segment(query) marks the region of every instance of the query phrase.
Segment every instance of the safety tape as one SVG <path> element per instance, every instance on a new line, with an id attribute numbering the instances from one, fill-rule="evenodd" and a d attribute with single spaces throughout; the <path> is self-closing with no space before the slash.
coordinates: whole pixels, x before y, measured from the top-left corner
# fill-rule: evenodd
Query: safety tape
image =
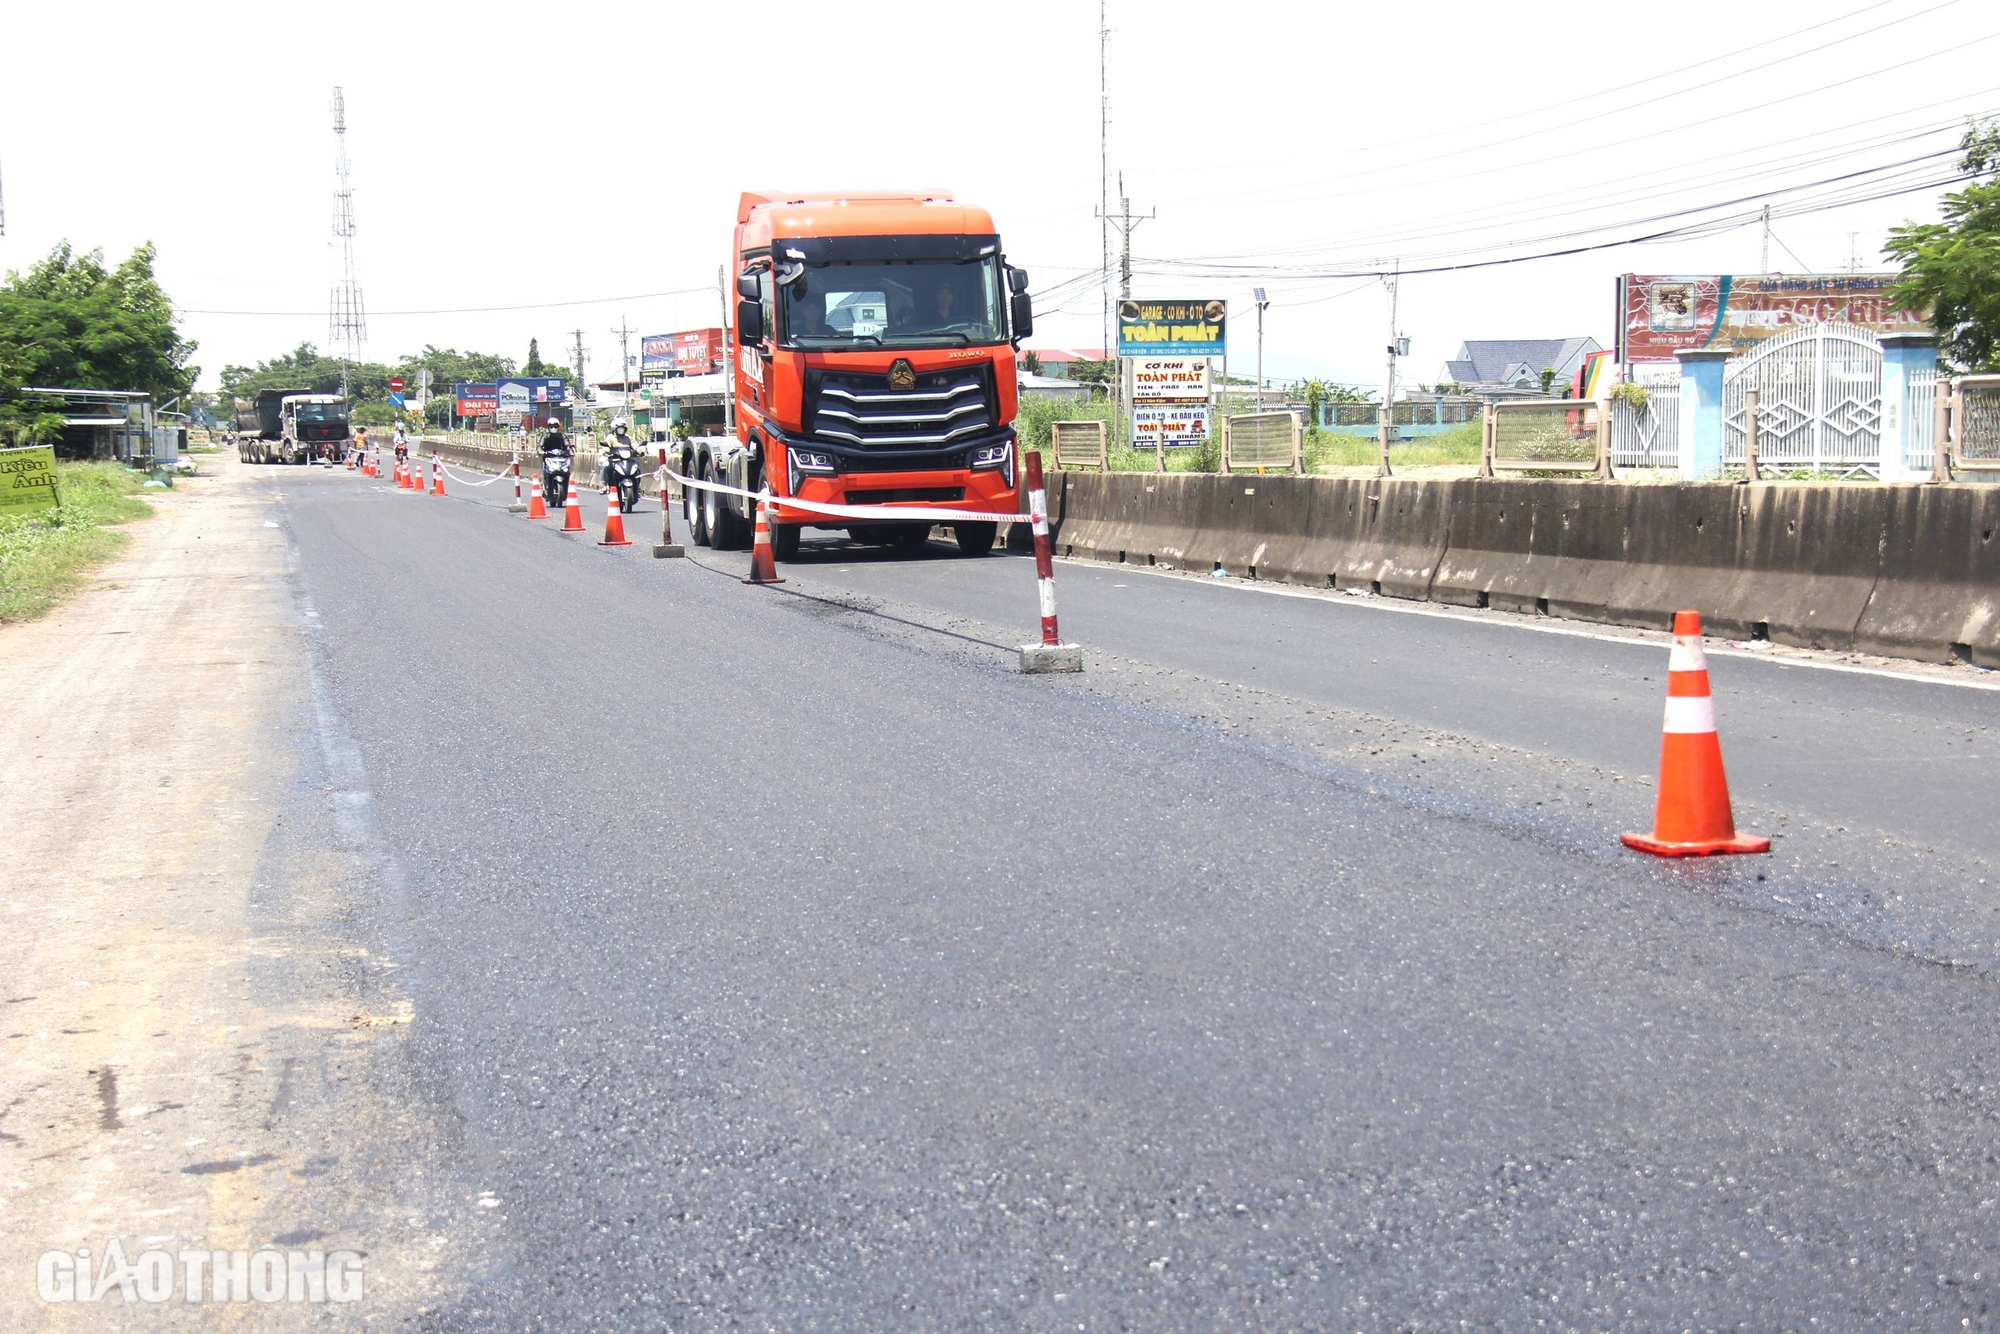
<path id="1" fill-rule="evenodd" d="M 877 505 L 857 506 L 808 501 L 790 497 L 777 497 L 768 492 L 753 492 L 724 484 L 690 479 L 668 469 L 660 469 L 684 486 L 761 501 L 789 509 L 799 509 L 843 518 L 921 521 L 932 523 L 985 522 L 1005 523 L 1028 522 L 1029 515 L 1017 513 L 998 513 L 905 506 Z"/>

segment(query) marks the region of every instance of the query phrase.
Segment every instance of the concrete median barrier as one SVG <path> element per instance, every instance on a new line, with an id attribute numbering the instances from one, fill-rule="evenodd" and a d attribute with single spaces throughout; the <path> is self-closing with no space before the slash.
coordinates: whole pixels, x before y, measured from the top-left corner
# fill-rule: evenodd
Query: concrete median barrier
<path id="1" fill-rule="evenodd" d="M 1891 486 L 1886 515 L 1880 574 L 1854 633 L 1854 646 L 1864 651 L 1938 661 L 1966 661 L 1983 667 L 2000 668 L 2000 487 L 1970 485 L 1945 487 Z"/>
<path id="2" fill-rule="evenodd" d="M 1771 483 L 1644 485 L 1537 478 L 1434 481 L 1191 474 L 1065 475 L 1058 551 L 1071 556 L 1208 571 L 1218 566 L 1233 575 L 1664 630 L 1677 609 L 1698 606 L 1713 631 L 1723 636 L 2000 666 L 2000 488 Z"/>

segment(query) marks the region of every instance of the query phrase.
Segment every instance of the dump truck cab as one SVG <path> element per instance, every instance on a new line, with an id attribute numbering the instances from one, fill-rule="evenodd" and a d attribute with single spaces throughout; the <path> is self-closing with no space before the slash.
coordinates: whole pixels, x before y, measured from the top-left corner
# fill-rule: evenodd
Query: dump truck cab
<path id="1" fill-rule="evenodd" d="M 875 525 L 870 519 L 820 514 L 782 504 L 784 497 L 855 506 L 886 505 L 1010 513 L 1017 511 L 1016 350 L 1032 327 L 1026 274 L 1008 264 L 988 212 L 955 203 L 947 191 L 871 192 L 747 193 L 741 197 L 730 260 L 735 294 L 730 381 L 734 412 L 734 438 L 690 441 L 682 456 L 687 475 L 774 494 L 773 543 L 782 559 L 795 552 L 802 526 L 837 527 L 865 536 Z M 729 547 L 748 539 L 751 503 L 725 496 L 692 512 L 696 538 Z M 978 548 L 977 524 L 959 531 L 961 547 Z M 892 523 L 902 537 L 929 526 Z"/>

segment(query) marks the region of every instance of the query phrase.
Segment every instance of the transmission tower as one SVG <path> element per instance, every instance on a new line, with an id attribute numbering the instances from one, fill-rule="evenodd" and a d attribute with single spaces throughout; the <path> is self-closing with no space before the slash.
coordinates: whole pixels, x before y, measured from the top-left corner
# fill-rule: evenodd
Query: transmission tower
<path id="1" fill-rule="evenodd" d="M 342 396 L 349 396 L 349 368 L 358 361 L 367 336 L 366 321 L 355 246 L 355 224 L 345 140 L 346 127 L 342 87 L 334 87 L 331 102 L 336 143 L 336 183 L 332 225 L 335 248 L 339 251 L 341 267 L 330 292 L 328 346 L 342 362 Z"/>

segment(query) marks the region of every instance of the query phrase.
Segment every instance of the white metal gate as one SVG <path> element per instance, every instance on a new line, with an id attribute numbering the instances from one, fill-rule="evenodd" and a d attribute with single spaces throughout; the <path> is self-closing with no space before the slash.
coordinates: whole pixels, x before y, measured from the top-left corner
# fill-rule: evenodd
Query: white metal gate
<path id="1" fill-rule="evenodd" d="M 1746 389 L 1757 388 L 1760 399 L 1759 461 L 1763 467 L 1848 473 L 1879 473 L 1882 406 L 1882 350 L 1877 337 L 1867 329 L 1839 321 L 1804 326 L 1768 340 L 1726 373 L 1724 393 L 1724 466 L 1740 466 L 1744 457 Z"/>

